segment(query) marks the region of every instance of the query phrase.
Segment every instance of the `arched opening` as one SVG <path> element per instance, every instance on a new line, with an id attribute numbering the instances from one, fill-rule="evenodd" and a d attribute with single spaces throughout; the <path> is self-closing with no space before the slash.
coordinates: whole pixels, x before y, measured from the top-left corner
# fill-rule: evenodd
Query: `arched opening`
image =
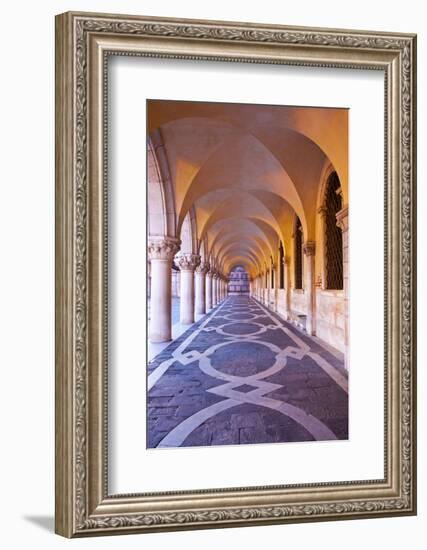
<path id="1" fill-rule="evenodd" d="M 303 231 L 301 222 L 298 216 L 296 219 L 294 237 L 294 246 L 295 250 L 294 267 L 294 289 L 302 289 L 303 287 Z"/>
<path id="2" fill-rule="evenodd" d="M 241 266 L 235 266 L 231 271 L 229 275 L 228 286 L 228 295 L 249 295 L 249 275 L 247 271 Z"/>
<path id="3" fill-rule="evenodd" d="M 325 274 L 326 280 L 325 289 L 343 289 L 343 255 L 342 234 L 341 230 L 337 225 L 336 215 L 342 208 L 342 199 L 340 182 L 337 173 L 333 172 L 328 179 L 326 187 L 324 205 L 325 203 Z"/>

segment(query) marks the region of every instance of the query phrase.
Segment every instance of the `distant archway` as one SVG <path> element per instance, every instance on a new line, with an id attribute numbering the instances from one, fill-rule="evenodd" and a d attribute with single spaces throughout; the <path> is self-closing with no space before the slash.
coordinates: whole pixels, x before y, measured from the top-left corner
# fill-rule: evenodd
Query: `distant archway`
<path id="1" fill-rule="evenodd" d="M 228 285 L 228 295 L 249 295 L 249 275 L 247 271 L 240 265 L 236 266 L 230 271 Z"/>

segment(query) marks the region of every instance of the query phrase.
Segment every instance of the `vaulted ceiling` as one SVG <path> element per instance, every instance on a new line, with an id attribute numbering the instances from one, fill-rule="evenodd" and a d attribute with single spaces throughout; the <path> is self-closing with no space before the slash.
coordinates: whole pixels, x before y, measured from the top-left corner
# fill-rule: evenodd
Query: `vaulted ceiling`
<path id="1" fill-rule="evenodd" d="M 150 137 L 157 133 L 157 141 L 161 140 L 166 155 L 175 211 L 175 235 L 182 238 L 191 213 L 192 219 L 191 228 L 196 234 L 195 242 L 200 254 L 211 261 L 215 259 L 217 266 L 226 274 L 236 265 L 242 265 L 252 275 L 269 265 L 270 256 L 275 259 L 280 240 L 285 248 L 289 247 L 296 212 L 301 221 L 306 240 L 314 239 L 320 180 L 325 167 L 332 164 L 339 176 L 342 188 L 343 202 L 347 203 L 348 162 L 347 155 L 348 144 L 347 139 L 348 112 L 344 109 L 290 107 L 150 100 L 148 107 L 148 128 Z"/>

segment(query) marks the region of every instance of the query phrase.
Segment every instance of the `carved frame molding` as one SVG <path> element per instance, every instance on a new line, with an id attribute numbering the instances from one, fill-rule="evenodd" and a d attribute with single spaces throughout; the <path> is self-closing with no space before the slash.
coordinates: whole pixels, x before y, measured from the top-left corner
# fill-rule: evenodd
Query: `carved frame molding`
<path id="1" fill-rule="evenodd" d="M 416 506 L 415 341 L 416 289 L 415 178 L 416 36 L 407 34 L 289 27 L 223 22 L 184 20 L 70 12 L 56 17 L 56 419 L 56 532 L 67 537 L 153 531 L 415 514 Z M 386 257 L 386 366 L 385 479 L 354 482 L 258 487 L 109 496 L 107 487 L 106 318 L 106 165 L 106 71 L 108 55 L 133 55 L 232 62 L 290 64 L 302 66 L 361 68 L 385 71 Z"/>

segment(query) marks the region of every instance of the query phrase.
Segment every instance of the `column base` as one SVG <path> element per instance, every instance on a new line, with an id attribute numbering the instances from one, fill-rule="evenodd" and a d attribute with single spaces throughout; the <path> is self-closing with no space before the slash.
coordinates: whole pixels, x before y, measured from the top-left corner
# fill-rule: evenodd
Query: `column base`
<path id="1" fill-rule="evenodd" d="M 172 338 L 170 334 L 155 334 L 149 336 L 149 342 L 154 343 L 159 343 L 168 342 L 172 340 Z"/>

